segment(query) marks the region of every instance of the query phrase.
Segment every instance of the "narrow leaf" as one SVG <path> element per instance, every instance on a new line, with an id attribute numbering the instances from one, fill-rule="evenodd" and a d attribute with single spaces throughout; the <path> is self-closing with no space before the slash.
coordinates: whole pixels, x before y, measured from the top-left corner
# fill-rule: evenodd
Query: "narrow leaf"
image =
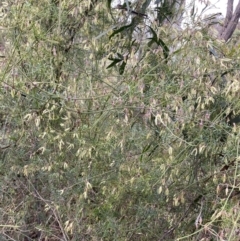
<path id="1" fill-rule="evenodd" d="M 121 59 L 114 59 L 112 63 L 111 64 L 107 66 L 107 69 L 112 67 L 116 65 L 118 63 L 122 61 Z"/>
<path id="2" fill-rule="evenodd" d="M 158 41 L 159 45 L 163 48 L 163 53 L 165 58 L 168 58 L 169 53 L 169 49 L 165 43 L 160 39 Z"/>
<path id="3" fill-rule="evenodd" d="M 130 28 L 133 24 L 131 24 L 124 26 L 119 28 L 119 29 L 114 30 L 114 32 L 109 36 L 109 40 L 110 39 L 115 35 L 118 33 L 119 33 L 125 30 Z"/>
<path id="4" fill-rule="evenodd" d="M 150 38 L 148 38 L 154 41 L 154 42 L 158 43 L 158 40 L 156 32 L 149 26 L 148 26 L 153 36 Z"/>
<path id="5" fill-rule="evenodd" d="M 107 7 L 110 12 L 111 12 L 111 4 L 112 0 L 107 0 Z"/>
<path id="6" fill-rule="evenodd" d="M 126 63 L 127 62 L 123 61 L 119 68 L 119 74 L 122 75 L 123 74 L 125 69 Z"/>

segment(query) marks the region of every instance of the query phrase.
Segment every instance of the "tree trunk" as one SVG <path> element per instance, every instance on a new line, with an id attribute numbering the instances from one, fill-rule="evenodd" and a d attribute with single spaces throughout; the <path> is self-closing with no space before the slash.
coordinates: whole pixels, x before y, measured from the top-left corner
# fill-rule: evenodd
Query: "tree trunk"
<path id="1" fill-rule="evenodd" d="M 239 1 L 235 11 L 233 15 L 233 0 L 228 0 L 227 11 L 225 20 L 223 29 L 222 30 L 220 34 L 220 37 L 226 41 L 226 42 L 230 39 L 238 24 L 238 23 L 240 16 L 240 0 Z"/>

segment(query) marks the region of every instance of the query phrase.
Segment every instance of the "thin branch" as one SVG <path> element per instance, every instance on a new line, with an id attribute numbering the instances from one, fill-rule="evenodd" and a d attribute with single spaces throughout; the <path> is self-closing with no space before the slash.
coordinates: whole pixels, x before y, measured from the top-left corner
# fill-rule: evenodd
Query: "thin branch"
<path id="1" fill-rule="evenodd" d="M 135 11 L 130 9 L 128 11 L 128 8 L 123 5 L 119 4 L 114 8 L 124 10 L 130 12 L 130 13 L 140 17 L 146 17 L 147 19 L 148 16 L 146 14 L 138 12 Z"/>

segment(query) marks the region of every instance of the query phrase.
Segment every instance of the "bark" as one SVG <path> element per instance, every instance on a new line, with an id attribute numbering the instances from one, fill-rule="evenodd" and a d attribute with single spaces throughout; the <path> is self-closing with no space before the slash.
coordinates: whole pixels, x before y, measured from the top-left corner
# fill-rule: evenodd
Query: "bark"
<path id="1" fill-rule="evenodd" d="M 226 41 L 226 42 L 230 39 L 238 24 L 238 23 L 240 16 L 240 0 L 239 1 L 235 11 L 233 15 L 233 0 L 228 0 L 228 4 L 226 18 L 224 23 L 224 27 L 221 33 L 220 37 Z"/>
<path id="2" fill-rule="evenodd" d="M 227 26 L 231 19 L 233 14 L 233 3 L 234 1 L 232 0 L 228 0 L 227 8 L 226 19 L 225 17 L 224 27 L 224 31 L 227 27 Z"/>

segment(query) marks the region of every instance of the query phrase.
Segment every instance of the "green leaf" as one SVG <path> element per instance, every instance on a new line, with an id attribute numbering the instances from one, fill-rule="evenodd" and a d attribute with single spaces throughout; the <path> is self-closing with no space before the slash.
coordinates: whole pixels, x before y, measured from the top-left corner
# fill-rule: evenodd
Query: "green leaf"
<path id="1" fill-rule="evenodd" d="M 149 26 L 148 26 L 153 36 L 151 38 L 147 38 L 152 40 L 148 43 L 149 48 L 154 42 L 158 44 L 158 40 L 156 32 Z"/>
<path id="2" fill-rule="evenodd" d="M 169 49 L 165 43 L 160 39 L 158 41 L 159 45 L 163 48 L 163 52 L 165 59 L 168 58 L 169 54 Z"/>
<path id="3" fill-rule="evenodd" d="M 127 62 L 123 61 L 119 68 L 119 73 L 121 76 L 124 72 L 125 68 Z"/>
<path id="4" fill-rule="evenodd" d="M 117 53 L 117 55 L 122 61 L 124 59 L 123 55 L 119 53 Z"/>
<path id="5" fill-rule="evenodd" d="M 154 43 L 156 43 L 160 46 L 162 47 L 163 51 L 163 52 L 165 59 L 168 58 L 169 54 L 169 49 L 163 40 L 159 38 L 159 40 L 156 33 L 150 26 L 148 26 L 153 36 L 150 38 L 148 38 L 152 40 L 148 43 L 148 46 L 150 46 Z"/>
<path id="6" fill-rule="evenodd" d="M 114 30 L 114 32 L 109 36 L 109 40 L 110 39 L 115 35 L 118 33 L 119 33 L 125 30 L 130 28 L 130 26 L 131 28 L 133 24 L 131 22 L 131 24 L 121 27 L 118 29 Z"/>
<path id="7" fill-rule="evenodd" d="M 110 59 L 113 61 L 109 66 L 108 64 L 107 69 L 112 67 L 116 65 L 118 63 L 122 61 L 122 59 Z"/>
<path id="8" fill-rule="evenodd" d="M 107 7 L 110 12 L 111 12 L 111 4 L 112 0 L 107 0 Z"/>

